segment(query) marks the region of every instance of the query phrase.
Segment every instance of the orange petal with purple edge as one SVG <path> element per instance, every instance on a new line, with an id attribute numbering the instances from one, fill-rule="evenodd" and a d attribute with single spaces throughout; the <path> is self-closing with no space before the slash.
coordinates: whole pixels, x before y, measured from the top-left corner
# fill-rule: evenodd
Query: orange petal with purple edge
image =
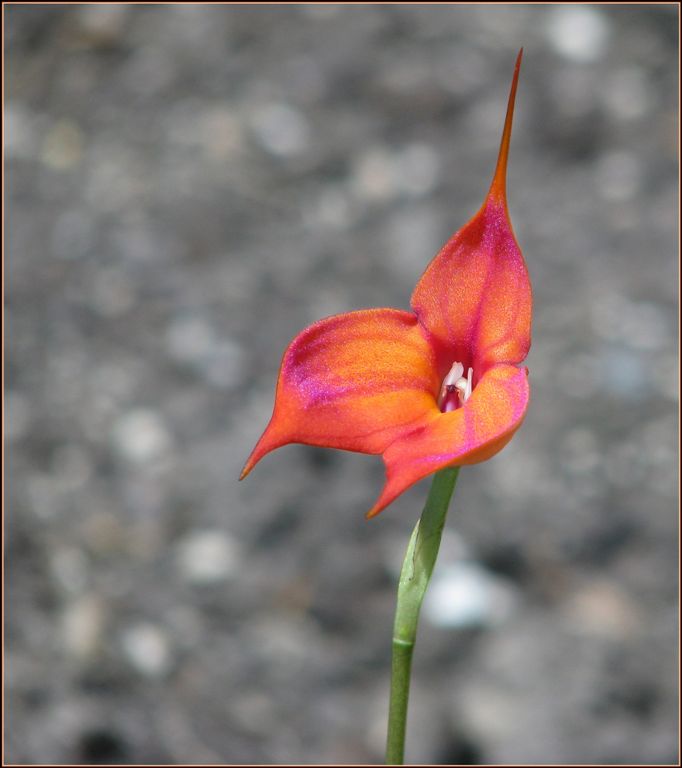
<path id="1" fill-rule="evenodd" d="M 242 479 L 265 454 L 283 445 L 294 442 L 374 454 L 382 453 L 391 442 L 438 412 L 435 399 L 440 384 L 435 369 L 434 353 L 417 319 L 412 313 L 393 309 L 370 309 L 329 317 L 307 328 L 296 337 L 285 352 L 280 370 L 273 414 L 270 422 L 244 467 Z"/>
<path id="2" fill-rule="evenodd" d="M 526 368 L 518 368 L 512 365 L 501 364 L 489 368 L 478 383 L 472 394 L 462 407 L 451 412 L 434 414 L 428 421 L 391 443 L 383 454 L 387 479 L 381 495 L 366 517 L 372 517 L 377 514 L 414 483 L 445 467 L 477 463 L 492 457 L 506 445 L 523 421 L 529 400 L 529 387 Z"/>
<path id="3" fill-rule="evenodd" d="M 531 308 L 532 302 L 531 289 L 526 266 L 513 232 L 507 209 L 506 192 L 506 173 L 515 98 L 521 57 L 520 53 L 516 64 L 496 170 L 487 198 L 479 212 L 445 244 L 420 279 L 412 295 L 411 305 L 425 329 L 450 351 L 452 360 L 460 360 L 478 371 L 497 363 L 518 363 L 526 358 L 530 345 Z"/>

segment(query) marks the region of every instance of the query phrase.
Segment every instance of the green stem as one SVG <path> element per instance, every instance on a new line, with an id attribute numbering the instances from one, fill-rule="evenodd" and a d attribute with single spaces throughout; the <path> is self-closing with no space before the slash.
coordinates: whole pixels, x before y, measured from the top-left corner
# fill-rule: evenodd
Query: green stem
<path id="1" fill-rule="evenodd" d="M 392 645 L 393 650 L 386 758 L 386 764 L 402 765 L 403 761 L 412 654 L 416 638 L 420 608 L 436 562 L 448 507 L 457 479 L 459 467 L 444 469 L 435 474 L 423 512 L 411 536 L 400 575 Z"/>

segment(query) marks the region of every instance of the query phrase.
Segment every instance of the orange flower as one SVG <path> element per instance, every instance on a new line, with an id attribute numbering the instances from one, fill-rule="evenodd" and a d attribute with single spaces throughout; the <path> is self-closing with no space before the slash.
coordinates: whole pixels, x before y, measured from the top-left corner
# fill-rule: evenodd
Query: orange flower
<path id="1" fill-rule="evenodd" d="M 531 288 L 524 260 L 512 230 L 506 202 L 506 171 L 521 53 L 517 57 L 497 165 L 490 189 L 481 210 L 443 246 L 419 280 L 411 298 L 412 312 L 383 308 L 356 311 L 323 319 L 301 332 L 286 349 L 281 366 L 272 418 L 246 463 L 240 479 L 246 476 L 263 456 L 277 448 L 293 442 L 384 456 L 387 479 L 381 495 L 366 516 L 375 516 L 411 485 L 442 468 L 481 462 L 491 457 L 507 444 L 523 420 L 529 400 L 527 369 L 516 366 L 525 359 L 530 346 Z"/>

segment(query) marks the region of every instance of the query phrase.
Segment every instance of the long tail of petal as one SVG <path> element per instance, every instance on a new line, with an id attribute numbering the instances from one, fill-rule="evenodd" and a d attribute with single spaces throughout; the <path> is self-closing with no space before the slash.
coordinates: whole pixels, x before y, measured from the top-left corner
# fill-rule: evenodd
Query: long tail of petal
<path id="1" fill-rule="evenodd" d="M 341 449 L 370 454 L 381 454 L 393 440 L 414 430 L 418 424 L 438 412 L 434 396 L 439 386 L 435 353 L 428 338 L 414 314 L 400 310 L 379 308 L 338 315 L 324 319 L 302 331 L 287 348 L 280 368 L 273 415 L 268 426 L 244 466 L 240 478 L 244 478 L 261 458 L 274 449 L 292 443 Z"/>
<path id="2" fill-rule="evenodd" d="M 271 421 L 247 460 L 243 468 L 239 477 L 240 481 L 244 479 L 265 455 L 286 443 L 287 439 L 282 439 L 281 435 L 277 435 L 275 426 L 272 419 Z"/>
<path id="3" fill-rule="evenodd" d="M 516 94 L 521 62 L 523 51 L 522 47 L 517 57 L 508 102 L 506 116 L 497 163 L 493 179 L 488 196 L 500 199 L 506 203 L 506 181 L 507 163 L 509 151 Z"/>

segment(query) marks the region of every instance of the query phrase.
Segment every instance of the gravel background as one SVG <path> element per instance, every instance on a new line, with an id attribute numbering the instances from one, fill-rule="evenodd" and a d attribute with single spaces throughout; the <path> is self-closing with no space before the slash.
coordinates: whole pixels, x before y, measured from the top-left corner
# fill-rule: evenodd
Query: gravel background
<path id="1" fill-rule="evenodd" d="M 407 307 L 412 287 L 443 241 L 477 210 L 492 174 L 516 50 L 525 47 L 510 165 L 510 209 L 531 272 L 535 301 L 531 409 L 519 435 L 499 457 L 462 472 L 417 645 L 407 758 L 427 762 L 674 762 L 677 758 L 677 589 L 678 23 L 676 6 L 254 6 L 55 6 L 5 6 L 7 251 L 6 464 L 6 760 L 13 762 L 381 762 L 383 747 L 394 587 L 404 547 L 427 490 L 422 483 L 371 523 L 362 518 L 382 485 L 379 458 L 294 446 L 277 451 L 240 485 L 235 478 L 270 414 L 277 368 L 284 347 L 301 328 L 324 315 L 370 306 Z"/>

